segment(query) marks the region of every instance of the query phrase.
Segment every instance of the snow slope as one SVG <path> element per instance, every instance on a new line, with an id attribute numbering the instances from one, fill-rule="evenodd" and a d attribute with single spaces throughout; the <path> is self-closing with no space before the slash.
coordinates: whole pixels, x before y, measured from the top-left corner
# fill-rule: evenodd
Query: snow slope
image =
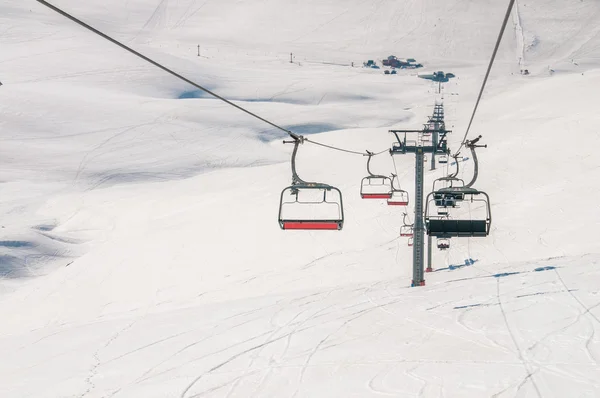
<path id="1" fill-rule="evenodd" d="M 423 288 L 410 288 L 412 251 L 398 235 L 403 210 L 360 199 L 358 193 L 366 158 L 303 144 L 298 159 L 300 176 L 333 184 L 344 192 L 346 221 L 343 232 L 281 232 L 276 221 L 280 190 L 290 183 L 289 146 L 281 146 L 282 133 L 194 90 L 34 3 L 0 2 L 0 128 L 2 239 L 0 243 L 0 396 L 39 397 L 238 397 L 257 396 L 592 397 L 600 395 L 600 360 L 597 232 L 600 218 L 594 183 L 600 176 L 595 150 L 599 143 L 597 111 L 600 64 L 596 18 L 600 13 L 598 2 L 519 2 L 519 30 L 509 28 L 471 133 L 484 135 L 478 186 L 492 197 L 493 230 L 489 239 L 454 239 L 450 251 L 434 253 L 434 269 Z M 359 151 L 389 148 L 391 127 L 420 128 L 438 98 L 432 85 L 403 70 L 397 77 L 348 65 L 389 55 L 413 56 L 432 70 L 452 71 L 459 77 L 445 86 L 446 116 L 455 131 L 449 141 L 454 149 L 461 140 L 506 5 L 490 1 L 273 1 L 90 1 L 57 0 L 56 4 L 211 89 L 279 124 L 325 143 Z M 414 159 L 400 157 L 395 160 L 403 188 L 413 190 Z M 373 169 L 387 174 L 395 170 L 390 156 L 382 155 L 373 160 Z M 517 53 L 533 75 L 520 77 Z M 427 187 L 446 170 L 427 172 Z M 464 162 L 460 174 L 468 180 L 473 164 Z"/>

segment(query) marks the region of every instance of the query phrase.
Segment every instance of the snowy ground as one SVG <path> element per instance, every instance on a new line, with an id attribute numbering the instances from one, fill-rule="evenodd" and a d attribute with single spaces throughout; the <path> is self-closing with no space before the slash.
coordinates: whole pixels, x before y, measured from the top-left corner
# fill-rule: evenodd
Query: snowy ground
<path id="1" fill-rule="evenodd" d="M 480 150 L 480 178 L 476 186 L 491 195 L 493 216 L 492 234 L 487 239 L 453 239 L 450 251 L 434 253 L 434 269 L 423 288 L 410 288 L 412 251 L 398 234 L 404 210 L 359 198 L 360 179 L 365 175 L 365 158 L 304 144 L 297 159 L 301 177 L 337 185 L 344 194 L 346 222 L 342 232 L 281 231 L 277 223 L 278 194 L 290 183 L 289 146 L 281 145 L 282 133 L 204 95 L 88 33 L 33 1 L 26 4 L 3 0 L 0 6 L 0 131 L 2 237 L 0 243 L 0 397 L 366 397 L 600 397 L 600 341 L 599 208 L 595 183 L 600 177 L 596 149 L 600 144 L 597 88 L 600 84 L 600 6 L 593 1 L 518 1 L 518 15 L 513 16 L 472 131 L 490 147 Z M 388 128 L 419 128 L 434 107 L 435 85 L 415 77 L 415 70 L 392 76 L 359 67 L 365 59 L 381 59 L 390 54 L 418 59 L 428 71 L 443 70 L 458 76 L 445 86 L 446 121 L 455 131 L 448 141 L 453 149 L 461 141 L 506 5 L 490 1 L 314 1 L 130 0 L 126 2 L 55 0 L 57 4 L 135 48 L 276 123 L 324 143 L 360 151 L 388 149 L 392 141 Z M 413 190 L 414 158 L 395 158 L 403 189 Z M 387 174 L 395 170 L 390 156 L 375 157 L 372 170 Z M 427 187 L 447 170 L 427 171 Z M 460 175 L 469 180 L 473 163 L 463 163 Z M 521 59 L 532 75 L 519 75 Z"/>

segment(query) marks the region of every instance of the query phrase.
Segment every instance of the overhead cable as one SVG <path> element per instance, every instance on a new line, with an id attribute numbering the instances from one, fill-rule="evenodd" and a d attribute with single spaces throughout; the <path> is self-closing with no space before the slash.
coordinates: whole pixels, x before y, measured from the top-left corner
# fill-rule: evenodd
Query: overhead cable
<path id="1" fill-rule="evenodd" d="M 470 129 L 476 113 L 484 90 L 489 76 L 494 62 L 506 27 L 514 4 L 516 0 L 509 0 L 509 5 L 499 34 L 487 69 L 486 74 L 473 110 L 473 112 L 461 144 L 457 152 L 458 154 L 466 142 Z"/>
<path id="2" fill-rule="evenodd" d="M 386 152 L 389 152 L 389 148 L 376 153 L 368 152 L 370 151 L 361 152 L 350 150 L 329 145 L 317 142 L 313 140 L 304 137 L 304 141 L 320 146 L 330 149 L 339 151 L 347 153 L 359 155 L 364 156 L 376 156 Z"/>
<path id="3" fill-rule="evenodd" d="M 169 68 L 155 61 L 104 33 L 57 7 L 44 0 L 36 0 L 41 4 L 105 39 L 131 53 L 149 63 L 159 68 L 181 80 L 218 99 L 246 113 L 251 116 L 280 130 L 286 133 L 296 140 L 300 138 L 299 135 L 264 118 L 240 106 L 204 87 L 190 80 Z M 331 146 L 307 139 L 303 140 L 330 149 L 363 156 L 368 156 L 368 152 L 359 152 Z M 387 149 L 375 154 L 375 156 L 388 151 Z"/>
<path id="4" fill-rule="evenodd" d="M 298 135 L 236 104 L 198 84 L 188 79 L 174 71 L 153 60 L 100 31 L 87 24 L 61 9 L 51 4 L 44 0 L 35 0 L 47 7 L 87 29 L 116 45 L 120 47 L 172 75 L 218 99 L 248 114 L 253 117 L 278 129 L 288 134 L 293 138 L 297 138 Z"/>

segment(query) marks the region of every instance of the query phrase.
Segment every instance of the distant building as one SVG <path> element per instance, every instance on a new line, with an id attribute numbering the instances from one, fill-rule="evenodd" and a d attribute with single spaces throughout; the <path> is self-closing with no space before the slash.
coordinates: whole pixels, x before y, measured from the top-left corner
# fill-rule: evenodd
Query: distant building
<path id="1" fill-rule="evenodd" d="M 442 71 L 438 71 L 431 74 L 418 75 L 419 78 L 430 80 L 438 82 L 448 82 L 449 80 L 450 79 L 455 77 L 456 76 L 452 73 L 445 73 Z"/>
<path id="2" fill-rule="evenodd" d="M 411 58 L 405 59 L 400 59 L 393 55 L 391 55 L 382 61 L 384 66 L 386 66 L 403 69 L 413 69 L 423 67 L 423 64 L 417 63 L 415 59 Z"/>

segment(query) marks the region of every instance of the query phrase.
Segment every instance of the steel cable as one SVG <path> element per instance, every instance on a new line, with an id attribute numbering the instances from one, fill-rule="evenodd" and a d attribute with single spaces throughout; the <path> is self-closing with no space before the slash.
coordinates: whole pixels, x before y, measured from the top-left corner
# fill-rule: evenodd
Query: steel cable
<path id="1" fill-rule="evenodd" d="M 41 4 L 49 8 L 74 22 L 98 35 L 116 45 L 135 55 L 149 63 L 159 68 L 183 81 L 216 98 L 246 113 L 251 116 L 280 130 L 288 134 L 294 138 L 298 138 L 298 135 L 236 104 L 198 84 L 188 79 L 174 71 L 153 60 L 100 31 L 73 16 L 68 13 L 44 0 L 36 0 Z"/>
<path id="2" fill-rule="evenodd" d="M 465 135 L 459 148 L 456 153 L 460 152 L 466 142 L 470 129 L 476 113 L 484 90 L 496 57 L 507 23 L 514 4 L 516 0 L 509 0 L 509 4 L 501 29 L 495 45 L 494 50 L 489 63 L 484 80 L 482 85 L 471 117 L 468 126 L 466 130 Z"/>

